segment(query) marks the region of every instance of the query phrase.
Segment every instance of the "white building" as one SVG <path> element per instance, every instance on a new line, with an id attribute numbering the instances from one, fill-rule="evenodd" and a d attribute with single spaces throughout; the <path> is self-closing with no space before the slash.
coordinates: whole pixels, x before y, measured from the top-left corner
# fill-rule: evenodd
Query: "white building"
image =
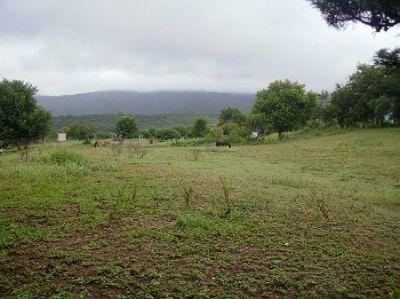
<path id="1" fill-rule="evenodd" d="M 67 138 L 66 133 L 58 133 L 58 140 L 59 142 L 63 142 L 67 140 Z"/>

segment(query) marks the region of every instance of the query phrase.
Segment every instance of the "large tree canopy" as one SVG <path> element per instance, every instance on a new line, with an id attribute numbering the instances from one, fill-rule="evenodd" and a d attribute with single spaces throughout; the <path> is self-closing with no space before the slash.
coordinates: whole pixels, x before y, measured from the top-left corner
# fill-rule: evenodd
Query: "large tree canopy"
<path id="1" fill-rule="evenodd" d="M 50 113 L 37 105 L 35 95 L 37 91 L 36 87 L 22 81 L 9 81 L 5 79 L 0 82 L 0 140 L 6 144 L 15 145 L 19 148 L 27 149 L 30 143 L 36 140 L 43 138 L 48 132 L 51 119 Z"/>
<path id="2" fill-rule="evenodd" d="M 96 130 L 94 126 L 89 123 L 79 122 L 75 123 L 74 123 L 68 128 L 67 133 L 68 137 L 73 139 L 84 140 L 88 140 L 94 137 Z"/>
<path id="3" fill-rule="evenodd" d="M 117 121 L 116 126 L 116 134 L 121 137 L 130 139 L 138 136 L 139 132 L 137 125 L 134 118 L 131 116 L 123 116 Z"/>
<path id="4" fill-rule="evenodd" d="M 339 28 L 344 26 L 348 22 L 360 22 L 373 28 L 378 32 L 382 30 L 386 31 L 392 27 L 400 23 L 400 0 L 308 0 L 313 6 L 319 9 L 329 25 Z"/>
<path id="5" fill-rule="evenodd" d="M 257 98 L 253 108 L 253 113 L 260 115 L 264 118 L 264 122 L 271 131 L 277 132 L 280 138 L 282 138 L 282 133 L 296 129 L 305 124 L 311 117 L 316 105 L 316 99 L 317 95 L 314 93 L 305 91 L 305 86 L 296 82 L 287 81 L 276 81 L 270 84 L 267 89 L 262 90 L 257 93 Z"/>
<path id="6" fill-rule="evenodd" d="M 400 125 L 400 81 L 398 73 L 388 72 L 387 67 L 380 65 L 360 65 L 355 73 L 351 75 L 348 82 L 344 85 L 339 85 L 333 93 L 331 103 L 326 107 L 332 116 L 336 118 L 341 127 L 370 126 L 381 126 L 390 120 L 396 125 Z"/>
<path id="7" fill-rule="evenodd" d="M 392 50 L 384 49 L 378 51 L 374 58 L 375 65 L 379 65 L 384 66 L 390 71 L 394 71 L 398 73 L 400 73 L 400 48 L 396 48 Z"/>

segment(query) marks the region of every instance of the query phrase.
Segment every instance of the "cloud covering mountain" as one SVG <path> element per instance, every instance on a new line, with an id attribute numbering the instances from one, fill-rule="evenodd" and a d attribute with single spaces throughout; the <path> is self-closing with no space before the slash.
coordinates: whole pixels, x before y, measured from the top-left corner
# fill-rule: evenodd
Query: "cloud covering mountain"
<path id="1" fill-rule="evenodd" d="M 207 90 L 245 92 L 254 93 L 272 81 L 282 79 L 296 80 L 306 84 L 309 89 L 333 89 L 336 83 L 341 82 L 353 71 L 358 62 L 368 62 L 377 49 L 398 45 L 398 29 L 374 35 L 370 28 L 359 25 L 350 26 L 344 31 L 338 31 L 327 26 L 317 10 L 310 7 L 306 0 L 203 0 L 199 1 L 177 0 L 56 0 L 0 0 L 0 77 L 26 80 L 39 87 L 41 94 L 52 95 L 81 93 L 98 90 Z"/>
<path id="2" fill-rule="evenodd" d="M 191 114 L 216 115 L 223 107 L 230 106 L 238 107 L 244 111 L 248 111 L 254 101 L 255 96 L 251 94 L 239 93 L 227 93 L 196 91 L 167 91 L 145 92 L 121 91 L 102 91 L 82 94 L 63 96 L 38 96 L 37 99 L 40 105 L 50 110 L 54 116 L 67 115 L 110 114 L 123 113 L 142 115 L 169 114 Z"/>

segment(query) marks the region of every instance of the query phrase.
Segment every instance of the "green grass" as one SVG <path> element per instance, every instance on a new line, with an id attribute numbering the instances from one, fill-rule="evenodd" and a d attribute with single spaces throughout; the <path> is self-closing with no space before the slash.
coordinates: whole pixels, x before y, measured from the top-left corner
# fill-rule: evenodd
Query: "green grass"
<path id="1" fill-rule="evenodd" d="M 311 297 L 398 297 L 400 282 L 400 129 L 342 131 L 331 134 L 310 132 L 279 143 L 218 149 L 212 146 L 199 148 L 201 154 L 195 159 L 191 147 L 171 147 L 167 144 L 151 145 L 143 143 L 149 152 L 143 157 L 130 154 L 128 144 L 123 146 L 121 153 L 111 148 L 97 149 L 73 142 L 63 144 L 51 143 L 33 147 L 30 162 L 22 162 L 17 152 L 0 156 L 0 296 L 13 298 L 132 297 Z"/>

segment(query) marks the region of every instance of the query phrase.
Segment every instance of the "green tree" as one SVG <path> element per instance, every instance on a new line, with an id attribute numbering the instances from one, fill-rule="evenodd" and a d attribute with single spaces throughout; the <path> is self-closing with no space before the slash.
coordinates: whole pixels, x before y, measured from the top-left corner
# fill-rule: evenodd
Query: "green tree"
<path id="1" fill-rule="evenodd" d="M 273 131 L 278 133 L 279 139 L 282 139 L 282 132 L 290 131 L 298 128 L 305 124 L 311 117 L 316 105 L 316 93 L 305 92 L 305 86 L 298 83 L 287 81 L 276 81 L 270 84 L 267 89 L 257 92 L 256 101 L 253 108 L 253 113 L 262 115 L 265 124 Z"/>
<path id="2" fill-rule="evenodd" d="M 397 0 L 308 0 L 313 6 L 320 10 L 323 16 L 329 25 L 339 28 L 345 26 L 346 23 L 351 22 L 359 22 L 374 28 L 378 33 L 382 30 L 386 31 L 400 23 L 400 2 Z"/>
<path id="3" fill-rule="evenodd" d="M 162 129 L 158 130 L 157 135 L 156 137 L 160 140 L 167 140 L 176 139 L 180 137 L 179 133 L 173 129 L 169 128 L 164 128 L 166 129 Z"/>
<path id="4" fill-rule="evenodd" d="M 384 49 L 382 49 L 377 52 L 374 58 L 374 61 L 375 65 L 379 65 L 384 66 L 390 71 L 400 72 L 400 48 L 396 48 L 392 50 Z"/>
<path id="5" fill-rule="evenodd" d="M 267 128 L 264 115 L 261 113 L 251 113 L 247 115 L 246 121 L 246 125 L 249 131 L 259 133 L 260 135 L 268 133 L 268 128 Z"/>
<path id="6" fill-rule="evenodd" d="M 219 113 L 218 117 L 218 121 L 220 125 L 230 123 L 235 123 L 239 125 L 241 125 L 246 122 L 246 117 L 240 110 L 240 109 L 232 107 L 227 107 L 222 109 Z"/>
<path id="7" fill-rule="evenodd" d="M 12 81 L 4 79 L 0 83 L 0 138 L 5 144 L 14 145 L 21 149 L 27 150 L 30 144 L 35 141 L 44 138 L 49 132 L 49 127 L 51 120 L 51 116 L 49 112 L 38 106 L 34 96 L 37 92 L 37 88 L 28 83 L 16 80 Z"/>
<path id="8" fill-rule="evenodd" d="M 400 125 L 400 106 L 399 102 L 400 96 L 400 78 L 397 73 L 389 70 L 387 66 L 377 65 L 359 65 L 356 72 L 351 76 L 346 84 L 337 86 L 336 90 L 332 93 L 331 111 L 335 111 L 337 121 L 341 127 L 367 126 L 382 126 L 387 119 L 392 119 L 395 125 Z"/>
<path id="9" fill-rule="evenodd" d="M 179 135 L 179 136 L 185 138 L 189 136 L 190 132 L 190 127 L 186 126 L 174 126 L 173 129 L 180 134 Z"/>
<path id="10" fill-rule="evenodd" d="M 96 132 L 96 129 L 91 124 L 82 122 L 76 122 L 78 123 L 73 123 L 68 129 L 66 133 L 69 138 L 88 141 L 93 138 Z"/>
<path id="11" fill-rule="evenodd" d="M 324 119 L 325 107 L 330 104 L 331 98 L 330 94 L 328 91 L 324 90 L 317 95 L 317 99 L 315 113 L 315 119 L 318 123 L 322 120 Z"/>
<path id="12" fill-rule="evenodd" d="M 383 66 L 385 70 L 386 80 L 387 81 L 386 88 L 387 95 L 386 96 L 390 98 L 392 103 L 391 113 L 391 117 L 395 125 L 400 126 L 400 48 L 396 48 L 392 50 L 384 49 L 378 51 L 374 58 L 375 65 L 379 66 Z"/>
<path id="13" fill-rule="evenodd" d="M 200 118 L 196 119 L 193 126 L 192 133 L 193 137 L 203 137 L 207 134 L 208 130 L 208 120 L 204 118 Z"/>
<path id="14" fill-rule="evenodd" d="M 136 123 L 134 117 L 130 116 L 121 116 L 123 117 L 119 118 L 116 124 L 116 134 L 121 137 L 123 138 L 127 138 L 129 139 L 137 137 L 139 133 L 139 131 Z"/>
<path id="15" fill-rule="evenodd" d="M 337 106 L 332 104 L 333 103 L 329 103 L 328 105 L 324 107 L 322 115 L 322 118 L 326 127 L 330 127 L 334 125 L 337 118 L 338 111 L 337 110 Z"/>

